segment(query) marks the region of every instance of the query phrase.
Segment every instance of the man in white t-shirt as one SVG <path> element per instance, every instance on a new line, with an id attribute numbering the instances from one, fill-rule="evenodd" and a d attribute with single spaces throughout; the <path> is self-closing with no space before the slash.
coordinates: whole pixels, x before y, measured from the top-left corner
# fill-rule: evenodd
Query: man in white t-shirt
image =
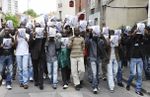
<path id="1" fill-rule="evenodd" d="M 19 70 L 18 74 L 19 72 L 19 77 L 20 87 L 24 87 L 24 89 L 28 89 L 28 75 L 29 77 L 28 72 L 28 65 L 29 51 L 29 47 L 28 42 L 29 38 L 29 34 L 26 33 L 26 29 L 23 24 L 22 24 L 20 28 L 18 30 L 15 36 L 16 50 L 16 54 L 15 52 L 17 64 Z"/>

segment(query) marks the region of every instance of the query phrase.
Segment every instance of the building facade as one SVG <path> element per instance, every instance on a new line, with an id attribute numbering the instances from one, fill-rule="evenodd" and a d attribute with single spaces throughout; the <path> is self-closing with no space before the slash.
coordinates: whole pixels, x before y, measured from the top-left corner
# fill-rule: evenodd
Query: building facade
<path id="1" fill-rule="evenodd" d="M 148 2 L 150 0 L 103 0 L 102 3 L 102 11 L 101 15 L 103 18 L 104 19 L 100 21 L 103 22 L 112 29 L 116 29 L 122 26 L 128 25 L 132 26 L 136 23 L 140 21 L 142 21 L 148 18 L 147 8 Z"/>
<path id="2" fill-rule="evenodd" d="M 68 15 L 76 15 L 75 12 L 75 0 L 57 0 L 57 10 L 58 14 L 57 12 L 58 17 L 60 20 L 64 20 L 67 14 Z"/>
<path id="3" fill-rule="evenodd" d="M 2 0 L 2 12 L 7 13 L 16 14 L 18 11 L 18 1 L 16 0 Z"/>

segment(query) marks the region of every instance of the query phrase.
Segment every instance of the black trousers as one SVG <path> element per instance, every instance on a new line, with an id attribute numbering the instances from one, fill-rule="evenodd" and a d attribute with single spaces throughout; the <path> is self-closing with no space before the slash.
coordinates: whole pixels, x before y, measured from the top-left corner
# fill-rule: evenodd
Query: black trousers
<path id="1" fill-rule="evenodd" d="M 63 67 L 65 68 L 61 68 L 61 72 L 62 76 L 63 85 L 68 85 L 68 84 L 70 80 L 71 69 L 68 67 Z"/>
<path id="2" fill-rule="evenodd" d="M 33 67 L 34 81 L 34 82 L 40 86 L 43 86 L 43 63 L 41 59 L 32 59 Z"/>

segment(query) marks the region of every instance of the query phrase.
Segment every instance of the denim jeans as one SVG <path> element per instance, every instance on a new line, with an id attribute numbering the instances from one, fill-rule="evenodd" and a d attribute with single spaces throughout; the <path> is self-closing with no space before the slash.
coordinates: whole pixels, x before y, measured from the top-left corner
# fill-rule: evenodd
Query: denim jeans
<path id="1" fill-rule="evenodd" d="M 56 61 L 52 62 L 47 62 L 48 75 L 50 79 L 50 84 L 51 82 L 52 80 L 52 84 L 57 84 L 58 78 L 58 62 Z"/>
<path id="2" fill-rule="evenodd" d="M 99 82 L 98 78 L 99 70 L 99 64 L 97 62 L 93 61 L 92 60 L 90 66 L 91 64 L 91 69 L 92 73 L 91 71 L 92 75 L 93 78 L 92 79 L 92 87 L 94 88 L 98 88 L 98 84 Z"/>
<path id="3" fill-rule="evenodd" d="M 115 80 L 117 76 L 118 67 L 118 63 L 116 59 L 114 58 L 115 59 L 111 58 L 109 63 L 107 67 L 108 77 L 107 75 L 108 79 L 108 85 L 110 89 L 114 89 L 115 85 Z"/>
<path id="4" fill-rule="evenodd" d="M 118 63 L 118 68 L 117 77 L 117 81 L 118 83 L 122 83 L 122 62 L 120 60 Z"/>
<path id="5" fill-rule="evenodd" d="M 28 71 L 28 62 L 29 58 L 28 60 L 29 56 L 30 55 L 16 55 L 17 66 L 18 66 L 19 80 L 20 84 L 24 84 L 24 85 L 28 84 L 28 80 L 29 76 Z"/>
<path id="6" fill-rule="evenodd" d="M 7 55 L 9 56 L 0 56 L 0 73 L 2 73 L 2 71 L 5 67 L 6 69 L 6 85 L 11 85 L 12 81 L 12 66 L 13 62 L 12 59 L 12 55 Z"/>
<path id="7" fill-rule="evenodd" d="M 142 76 L 143 66 L 143 62 L 142 58 L 131 58 L 130 65 L 130 74 L 127 85 L 130 85 L 132 81 L 136 75 L 137 72 L 136 88 L 136 91 L 141 91 L 142 85 Z"/>
<path id="8" fill-rule="evenodd" d="M 27 59 L 29 59 L 28 64 L 28 68 L 29 78 L 33 78 L 33 66 L 31 56 L 31 54 L 29 54 L 29 58 Z"/>

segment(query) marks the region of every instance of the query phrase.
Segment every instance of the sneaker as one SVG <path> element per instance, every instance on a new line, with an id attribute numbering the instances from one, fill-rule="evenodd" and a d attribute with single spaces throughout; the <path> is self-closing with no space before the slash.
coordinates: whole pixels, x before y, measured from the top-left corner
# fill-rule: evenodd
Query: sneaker
<path id="1" fill-rule="evenodd" d="M 110 89 L 110 92 L 113 93 L 114 93 L 114 89 Z"/>
<path id="2" fill-rule="evenodd" d="M 118 83 L 118 86 L 123 87 L 124 87 L 124 84 L 122 83 Z"/>
<path id="3" fill-rule="evenodd" d="M 9 91 L 10 90 L 12 89 L 11 85 L 7 85 L 6 87 Z"/>
<path id="4" fill-rule="evenodd" d="M 93 90 L 93 94 L 97 94 L 98 93 L 98 89 L 96 88 L 94 89 Z"/>
<path id="5" fill-rule="evenodd" d="M 40 90 L 43 90 L 44 88 L 43 84 L 42 86 L 41 84 L 39 87 Z"/>
<path id="6" fill-rule="evenodd" d="M 53 89 L 57 89 L 57 85 L 55 83 L 53 86 Z"/>
<path id="7" fill-rule="evenodd" d="M 67 89 L 68 87 L 68 85 L 63 85 L 63 89 Z"/>
<path id="8" fill-rule="evenodd" d="M 5 85 L 6 83 L 6 81 L 4 79 L 2 82 L 2 85 Z"/>
<path id="9" fill-rule="evenodd" d="M 80 85 L 76 85 L 75 88 L 78 92 L 80 89 Z"/>
<path id="10" fill-rule="evenodd" d="M 28 89 L 28 85 L 24 85 L 24 89 Z"/>
<path id="11" fill-rule="evenodd" d="M 128 84 L 126 87 L 126 90 L 130 91 L 128 90 L 130 90 L 130 86 Z"/>
<path id="12" fill-rule="evenodd" d="M 137 92 L 135 93 L 141 96 L 145 96 L 144 95 L 142 92 L 138 91 L 135 91 Z"/>
<path id="13" fill-rule="evenodd" d="M 33 82 L 33 78 L 31 76 L 29 79 L 30 82 Z"/>

